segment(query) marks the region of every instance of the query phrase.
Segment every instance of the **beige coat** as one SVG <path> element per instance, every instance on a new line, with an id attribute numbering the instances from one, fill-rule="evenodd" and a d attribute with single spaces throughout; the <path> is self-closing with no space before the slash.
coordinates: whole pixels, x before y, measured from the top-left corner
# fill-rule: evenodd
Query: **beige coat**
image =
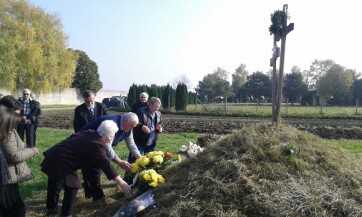
<path id="1" fill-rule="evenodd" d="M 2 150 L 7 161 L 9 174 L 9 179 L 8 184 L 19 183 L 28 180 L 31 178 L 29 173 L 30 171 L 27 165 L 26 161 L 34 155 L 32 148 L 24 148 L 25 146 L 23 142 L 20 138 L 15 129 L 10 134 L 9 138 L 4 140 L 0 142 L 0 147 Z"/>

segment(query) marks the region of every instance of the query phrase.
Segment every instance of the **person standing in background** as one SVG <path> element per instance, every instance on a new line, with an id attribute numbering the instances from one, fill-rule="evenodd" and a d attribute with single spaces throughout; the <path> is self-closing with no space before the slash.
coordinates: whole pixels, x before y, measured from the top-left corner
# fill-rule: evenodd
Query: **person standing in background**
<path id="1" fill-rule="evenodd" d="M 138 109 L 143 107 L 148 106 L 148 100 L 149 96 L 146 92 L 142 92 L 139 96 L 139 101 L 133 104 L 132 107 L 131 112 L 136 113 Z"/>
<path id="2" fill-rule="evenodd" d="M 34 130 L 34 123 L 35 117 L 38 113 L 38 107 L 36 107 L 34 101 L 32 101 L 30 97 L 31 91 L 28 89 L 24 89 L 23 92 L 23 96 L 19 98 L 20 103 L 22 104 L 22 108 L 20 114 L 22 118 L 22 119 L 17 128 L 17 131 L 21 139 L 24 141 L 24 132 L 26 135 L 26 141 L 27 147 L 34 147 L 35 145 Z"/>
<path id="3" fill-rule="evenodd" d="M 77 133 L 84 126 L 96 119 L 100 117 L 108 114 L 106 107 L 103 103 L 97 102 L 95 100 L 95 94 L 92 90 L 87 90 L 82 93 L 84 94 L 83 95 L 84 103 L 83 103 L 75 108 L 74 115 L 73 124 L 74 132 Z"/>
<path id="4" fill-rule="evenodd" d="M 163 130 L 162 124 L 161 113 L 158 111 L 161 106 L 161 102 L 159 98 L 155 97 L 151 97 L 148 106 L 142 107 L 137 110 L 137 115 L 139 120 L 139 124 L 133 129 L 134 142 L 135 141 L 137 148 L 141 155 L 144 155 L 148 153 L 156 150 L 156 145 L 158 137 L 158 133 L 161 133 Z M 126 171 L 124 179 L 129 185 L 133 182 L 134 174 Z M 132 153 L 130 152 L 128 157 L 128 161 L 131 165 L 133 163 L 137 160 Z"/>
<path id="5" fill-rule="evenodd" d="M 109 115 L 105 105 L 103 103 L 97 102 L 95 100 L 95 94 L 94 92 L 90 90 L 85 90 L 87 91 L 84 91 L 82 95 L 83 95 L 84 103 L 83 103 L 75 108 L 74 113 L 74 117 L 73 122 L 74 132 L 77 133 L 79 132 L 81 128 L 85 126 L 91 122 L 105 115 Z M 83 169 L 82 167 L 83 185 L 84 193 L 86 198 L 90 198 L 92 197 L 90 185 L 90 181 L 88 180 L 89 174 L 88 176 L 89 170 Z"/>
<path id="6" fill-rule="evenodd" d="M 41 107 L 40 102 L 36 100 L 36 95 L 33 93 L 31 93 L 30 96 L 31 100 L 33 101 L 34 105 L 38 111 L 36 115 L 34 117 L 34 144 L 36 147 L 36 133 L 39 121 L 39 118 L 41 114 Z"/>

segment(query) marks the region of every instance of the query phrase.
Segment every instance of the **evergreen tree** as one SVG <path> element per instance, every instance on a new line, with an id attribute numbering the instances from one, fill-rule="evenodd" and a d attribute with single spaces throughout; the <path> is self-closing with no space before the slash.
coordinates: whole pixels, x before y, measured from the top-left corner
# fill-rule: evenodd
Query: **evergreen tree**
<path id="1" fill-rule="evenodd" d="M 136 94 L 136 91 L 137 87 L 134 83 L 129 89 L 128 95 L 127 98 L 127 103 L 131 108 L 132 106 L 132 105 L 138 101 L 139 95 Z"/>
<path id="2" fill-rule="evenodd" d="M 76 50 L 77 56 L 78 54 L 78 59 L 76 65 L 74 80 L 73 79 L 72 87 L 77 88 L 82 92 L 85 90 L 91 90 L 95 92 L 95 93 L 99 91 L 102 87 L 103 85 L 101 81 L 100 82 L 100 77 L 98 73 L 98 67 L 96 63 L 90 59 L 86 53 L 82 51 L 78 50 Z"/>
<path id="3" fill-rule="evenodd" d="M 176 102 L 175 107 L 176 111 L 179 111 L 186 110 L 186 107 L 188 103 L 188 95 L 187 86 L 185 84 L 181 83 L 180 82 L 177 86 L 176 91 Z"/>
<path id="4" fill-rule="evenodd" d="M 166 84 L 168 85 L 164 88 L 163 98 L 162 96 L 162 102 L 163 108 L 168 109 L 169 109 L 169 105 L 171 108 L 171 102 L 170 102 L 172 95 L 172 86 L 171 88 L 170 84 Z"/>

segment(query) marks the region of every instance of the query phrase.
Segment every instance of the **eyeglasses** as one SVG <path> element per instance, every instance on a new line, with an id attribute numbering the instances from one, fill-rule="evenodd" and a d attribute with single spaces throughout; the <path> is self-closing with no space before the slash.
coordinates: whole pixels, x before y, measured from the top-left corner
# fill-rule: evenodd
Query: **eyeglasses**
<path id="1" fill-rule="evenodd" d="M 28 93 L 23 93 L 23 95 L 31 95 Z"/>

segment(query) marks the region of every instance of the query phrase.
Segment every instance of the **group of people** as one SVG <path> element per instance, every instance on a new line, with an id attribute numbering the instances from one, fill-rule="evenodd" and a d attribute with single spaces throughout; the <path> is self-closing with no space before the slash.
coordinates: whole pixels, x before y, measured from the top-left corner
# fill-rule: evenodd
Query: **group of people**
<path id="1" fill-rule="evenodd" d="M 95 101 L 95 93 L 89 90 L 83 92 L 84 103 L 75 108 L 73 121 L 74 133 L 68 138 L 50 148 L 44 152 L 44 159 L 41 165 L 41 171 L 48 175 L 47 197 L 46 201 L 47 215 L 57 215 L 60 190 L 64 188 L 64 194 L 60 216 L 72 216 L 78 189 L 84 188 L 85 198 L 90 198 L 99 205 L 106 205 L 107 201 L 101 185 L 101 171 L 103 171 L 109 180 L 114 180 L 125 194 L 129 193 L 132 180 L 127 178 L 133 162 L 144 154 L 155 150 L 158 136 L 163 131 L 161 113 L 158 111 L 161 105 L 160 98 L 152 97 L 148 101 L 148 93 L 140 93 L 140 101 L 132 107 L 132 111 L 121 115 L 109 115 L 104 104 Z M 11 103 L 2 103 L 3 97 L 0 101 L 0 142 L 1 146 L 0 153 L 1 182 L 0 195 L 0 216 L 25 216 L 25 207 L 18 188 L 18 182 L 13 184 L 8 177 L 11 166 L 17 167 L 20 161 L 26 165 L 26 160 L 38 154 L 39 150 L 33 145 L 26 148 L 15 129 L 24 124 L 33 117 L 31 113 L 30 105 L 21 106 L 21 101 L 11 97 Z M 128 160 L 121 160 L 113 148 L 123 139 L 129 150 Z M 7 146 L 18 141 L 17 151 L 23 152 L 21 160 L 12 161 L 13 153 L 8 153 Z M 112 161 L 127 172 L 123 179 L 111 165 Z M 80 168 L 82 172 L 83 184 L 78 177 L 77 172 Z M 23 101 L 26 101 L 27 92 L 24 91 Z M 15 195 L 10 197 L 6 195 Z"/>

